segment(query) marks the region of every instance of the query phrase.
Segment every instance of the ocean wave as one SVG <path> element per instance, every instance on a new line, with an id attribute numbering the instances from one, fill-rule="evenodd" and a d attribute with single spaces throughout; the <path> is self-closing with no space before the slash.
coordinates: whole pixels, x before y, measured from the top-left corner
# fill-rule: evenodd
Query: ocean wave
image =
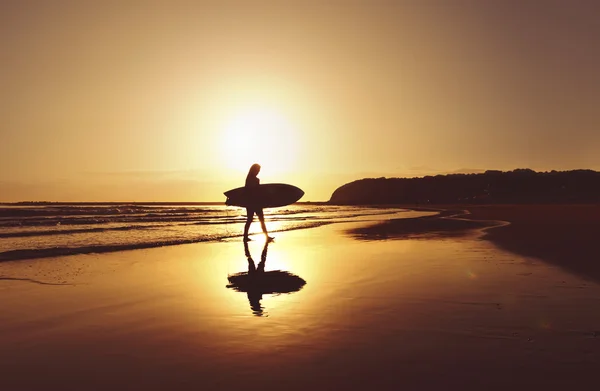
<path id="1" fill-rule="evenodd" d="M 178 224 L 160 224 L 144 225 L 140 224 L 114 227 L 97 227 L 77 229 L 67 229 L 37 230 L 6 231 L 4 232 L 0 231 L 0 238 L 8 238 L 31 237 L 41 236 L 62 235 L 97 233 L 116 231 L 127 231 L 153 229 L 162 229 L 172 227 L 194 225 L 220 225 L 240 223 L 244 222 L 246 218 L 237 218 L 233 219 L 228 219 L 213 221 L 209 220 L 189 222 L 174 221 Z M 273 222 L 277 220 L 269 220 Z"/>
<path id="2" fill-rule="evenodd" d="M 187 223 L 200 225 L 223 224 L 245 220 L 245 214 L 230 215 L 221 211 L 213 211 L 211 215 L 203 214 L 192 215 L 186 214 L 175 214 L 171 213 L 165 214 L 126 215 L 120 216 L 87 216 L 67 217 L 59 216 L 39 218 L 0 219 L 0 228 L 73 226 L 90 225 L 100 226 L 111 224 L 127 224 L 131 225 L 142 223 Z M 301 210 L 298 211 L 268 214 L 264 217 L 269 221 L 290 221 L 323 220 L 334 218 L 349 218 L 389 214 L 389 211 L 378 211 L 357 213 L 321 212 L 320 215 L 313 210 Z M 20 235 L 16 233 L 5 236 L 0 232 L 0 237 L 36 236 L 32 232 L 39 232 L 31 230 L 31 234 Z M 40 233 L 40 235 L 49 235 L 52 233 Z M 84 229 L 72 231 L 86 232 Z M 53 230 L 47 232 L 57 232 Z"/>
<path id="3" fill-rule="evenodd" d="M 206 215 L 198 215 L 193 216 L 187 215 L 158 215 L 114 216 L 112 218 L 88 216 L 82 217 L 65 217 L 59 216 L 55 217 L 39 218 L 5 219 L 0 221 L 0 227 L 26 227 L 45 226 L 68 225 L 86 225 L 99 224 L 122 223 L 151 222 L 191 222 L 206 219 Z M 214 216 L 210 218 L 222 218 L 227 217 L 225 214 L 221 216 Z"/>
<path id="4" fill-rule="evenodd" d="M 232 234 L 230 235 L 208 235 L 192 239 L 184 239 L 164 240 L 130 243 L 93 245 L 74 247 L 59 247 L 28 249 L 9 250 L 0 253 L 0 262 L 53 257 L 85 254 L 114 252 L 130 250 L 143 249 L 195 243 L 219 241 L 231 238 L 241 237 L 241 234 Z M 280 232 L 303 229 L 313 228 L 333 223 L 333 221 L 315 222 L 298 224 L 298 225 L 270 231 L 271 232 Z"/>
<path id="5" fill-rule="evenodd" d="M 155 213 L 161 215 L 171 213 L 182 213 L 201 214 L 215 211 L 217 208 L 183 207 L 170 207 L 150 206 L 128 205 L 122 205 L 118 206 L 91 207 L 81 206 L 57 206 L 35 207 L 8 207 L 0 208 L 0 217 L 11 218 L 54 216 L 77 216 L 86 215 L 91 216 L 93 215 L 102 216 Z"/>
<path id="6" fill-rule="evenodd" d="M 99 206 L 68 205 L 8 207 L 0 208 L 0 261 L 7 261 L 81 254 L 100 253 L 221 240 L 241 236 L 243 224 L 246 220 L 246 210 L 242 208 L 221 205 L 194 207 L 189 205 L 163 206 L 131 205 L 119 204 Z M 332 223 L 378 219 L 378 215 L 393 214 L 407 210 L 391 208 L 292 205 L 287 207 L 265 210 L 265 218 L 271 232 L 310 228 Z"/>
<path id="7" fill-rule="evenodd" d="M 120 205 L 116 206 L 96 206 L 92 207 L 84 206 L 64 206 L 10 207 L 0 207 L 0 220 L 11 220 L 43 218 L 59 218 L 66 219 L 70 217 L 89 217 L 97 216 L 110 219 L 115 218 L 124 218 L 134 216 L 160 217 L 165 216 L 183 216 L 187 215 L 192 216 L 203 215 L 215 213 L 244 213 L 246 208 L 217 206 L 209 207 L 155 206 L 131 205 Z M 296 206 L 293 208 L 280 208 L 273 210 L 266 210 L 264 214 L 292 215 L 308 213 L 334 212 L 343 208 L 339 207 L 315 207 L 309 208 Z"/>
<path id="8" fill-rule="evenodd" d="M 148 229 L 165 227 L 165 225 L 136 225 L 134 226 L 130 226 L 106 228 L 99 228 L 101 227 L 82 229 L 73 229 L 53 230 L 41 231 L 43 230 L 33 231 L 2 232 L 0 232 L 0 238 L 32 237 L 37 236 L 60 235 L 72 234 L 87 233 L 93 233 L 113 231 L 122 231 Z"/>

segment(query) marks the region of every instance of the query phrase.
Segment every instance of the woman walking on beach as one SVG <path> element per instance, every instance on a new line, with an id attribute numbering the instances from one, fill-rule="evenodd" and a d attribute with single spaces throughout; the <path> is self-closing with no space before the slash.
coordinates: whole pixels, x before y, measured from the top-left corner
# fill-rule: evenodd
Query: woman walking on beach
<path id="1" fill-rule="evenodd" d="M 246 207 L 247 214 L 247 218 L 244 229 L 244 233 L 243 240 L 246 242 L 251 240 L 248 236 L 248 232 L 253 219 L 255 213 L 258 216 L 260 221 L 262 230 L 265 235 L 267 240 L 270 241 L 274 239 L 269 236 L 264 220 L 264 214 L 262 208 L 255 206 Z M 261 182 L 257 176 L 260 171 L 261 167 L 259 164 L 253 164 L 250 169 L 247 175 L 245 183 L 245 187 L 252 197 L 253 196 L 252 192 L 255 192 Z"/>

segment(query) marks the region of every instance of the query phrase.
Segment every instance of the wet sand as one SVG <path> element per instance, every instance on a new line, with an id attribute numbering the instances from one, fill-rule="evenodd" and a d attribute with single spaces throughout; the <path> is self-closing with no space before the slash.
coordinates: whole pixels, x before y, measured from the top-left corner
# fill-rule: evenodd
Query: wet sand
<path id="1" fill-rule="evenodd" d="M 405 235 L 389 235 L 383 240 L 359 240 L 355 230 L 372 224 L 366 222 L 330 225 L 306 230 L 281 233 L 266 250 L 264 272 L 281 271 L 305 281 L 284 294 L 252 294 L 232 288 L 228 277 L 250 270 L 242 241 L 194 244 L 117 253 L 1 263 L 0 272 L 0 390 L 120 390 L 143 389 L 211 390 L 400 389 L 422 390 L 437 389 L 492 390 L 517 389 L 561 389 L 595 383 L 600 362 L 600 285 L 541 259 L 507 251 L 489 241 L 477 230 L 460 229 Z M 259 238 L 247 247 L 258 268 L 265 245 Z M 472 211 L 471 219 L 496 219 L 496 214 Z M 504 227 L 488 230 L 486 236 Z M 445 231 L 462 232 L 446 236 Z"/>
<path id="2" fill-rule="evenodd" d="M 570 271 L 597 282 L 600 282 L 600 251 L 598 247 L 598 242 L 600 231 L 600 205 L 511 205 L 499 206 L 473 207 L 468 208 L 470 214 L 466 218 L 477 220 L 505 220 L 511 224 L 487 231 L 485 238 L 505 249 L 520 254 L 539 258 L 562 267 Z"/>
<path id="3" fill-rule="evenodd" d="M 600 282 L 600 252 L 598 248 L 598 235 L 600 231 L 600 205 L 487 205 L 483 206 L 465 205 L 440 206 L 440 215 L 417 219 L 410 221 L 394 220 L 384 223 L 353 229 L 350 233 L 359 239 L 375 240 L 392 238 L 401 239 L 408 237 L 463 236 L 471 229 L 488 228 L 482 238 L 490 241 L 503 249 L 525 256 L 538 258 L 546 262 L 557 265 L 584 278 Z"/>

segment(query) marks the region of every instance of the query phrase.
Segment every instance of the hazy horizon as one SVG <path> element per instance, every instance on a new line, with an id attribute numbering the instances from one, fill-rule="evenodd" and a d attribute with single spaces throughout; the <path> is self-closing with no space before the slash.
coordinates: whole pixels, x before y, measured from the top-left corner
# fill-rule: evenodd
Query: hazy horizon
<path id="1" fill-rule="evenodd" d="M 0 43 L 3 48 L 0 103 L 2 142 L 0 146 L 0 202 L 30 201 L 143 202 L 159 201 L 220 202 L 225 191 L 242 185 L 250 163 L 261 163 L 260 181 L 292 183 L 306 191 L 302 201 L 326 201 L 339 185 L 366 177 L 411 177 L 444 173 L 529 168 L 538 171 L 582 169 L 600 170 L 600 114 L 597 109 L 600 99 L 600 24 L 597 17 L 600 5 L 592 2 L 532 2 L 427 1 L 423 2 L 351 1 L 342 3 L 257 1 L 250 4 L 229 1 L 217 2 L 151 1 L 140 7 L 128 1 L 120 4 L 37 0 L 1 2 L 0 7 Z"/>
<path id="2" fill-rule="evenodd" d="M 100 201 L 86 200 L 53 200 L 53 201 L 37 199 L 37 200 L 26 200 L 6 201 L 0 200 L 0 204 L 38 203 L 42 204 L 47 203 L 80 204 L 153 204 L 175 205 L 179 204 L 186 205 L 197 204 L 216 205 L 220 205 L 224 203 L 224 199 L 204 201 L 190 200 L 179 200 L 175 201 L 166 199 L 161 200 L 157 199 L 150 200 L 140 199 L 131 200 L 126 199 L 118 200 L 104 200 Z M 426 173 L 406 177 L 388 176 L 383 178 L 399 178 L 403 179 L 422 178 L 429 176 L 444 175 L 457 175 L 482 174 L 488 171 L 499 171 L 494 169 L 487 170 L 465 169 L 460 169 L 449 172 L 432 172 L 422 171 Z M 325 203 L 329 202 L 333 191 L 326 199 L 318 200 L 310 200 L 303 198 L 295 204 Z M 383 176 L 366 176 L 364 177 L 357 177 L 339 185 L 334 190 L 348 183 L 365 179 L 379 179 Z M 564 171 L 558 170 L 535 171 L 536 173 L 567 172 L 582 170 L 586 171 L 591 169 L 582 168 Z M 528 168 L 522 167 L 515 170 L 528 170 Z M 509 172 L 514 170 L 507 170 L 501 172 Z M 226 198 L 224 195 L 220 198 Z"/>

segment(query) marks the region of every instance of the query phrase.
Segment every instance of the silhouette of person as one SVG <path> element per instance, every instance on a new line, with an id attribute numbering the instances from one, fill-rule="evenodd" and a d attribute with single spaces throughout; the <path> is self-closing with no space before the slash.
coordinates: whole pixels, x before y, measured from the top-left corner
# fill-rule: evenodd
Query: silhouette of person
<path id="1" fill-rule="evenodd" d="M 245 223 L 243 240 L 246 242 L 251 240 L 248 236 L 248 232 L 255 213 L 259 218 L 262 230 L 266 237 L 267 241 L 273 240 L 273 238 L 269 236 L 265 223 L 263 209 L 257 206 L 246 206 L 247 216 L 246 223 Z M 260 171 L 261 167 L 259 164 L 253 164 L 250 168 L 246 178 L 245 187 L 249 193 L 251 198 L 257 198 L 256 192 L 260 184 L 260 180 L 257 176 Z"/>

